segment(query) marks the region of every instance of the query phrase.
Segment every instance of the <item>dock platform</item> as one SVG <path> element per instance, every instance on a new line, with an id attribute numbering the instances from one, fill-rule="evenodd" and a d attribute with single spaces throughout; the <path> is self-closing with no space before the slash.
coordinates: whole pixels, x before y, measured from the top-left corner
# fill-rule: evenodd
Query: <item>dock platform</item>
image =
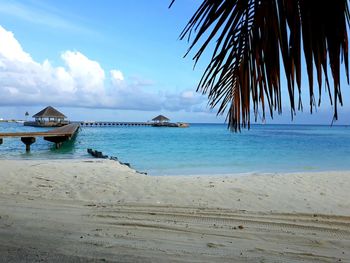
<path id="1" fill-rule="evenodd" d="M 36 137 L 43 137 L 44 140 L 49 141 L 55 143 L 56 149 L 57 149 L 61 146 L 63 142 L 70 140 L 75 137 L 80 127 L 79 123 L 73 123 L 49 131 L 41 132 L 26 132 L 4 133 L 0 133 L 0 144 L 4 143 L 3 142 L 3 138 L 16 138 L 20 137 L 22 142 L 26 145 L 26 151 L 30 152 L 30 146 L 36 141 Z"/>

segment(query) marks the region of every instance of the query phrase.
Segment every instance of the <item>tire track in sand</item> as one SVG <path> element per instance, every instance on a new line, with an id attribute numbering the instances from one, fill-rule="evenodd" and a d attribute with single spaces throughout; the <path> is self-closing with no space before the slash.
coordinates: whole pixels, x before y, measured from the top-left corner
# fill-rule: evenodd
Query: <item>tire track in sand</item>
<path id="1" fill-rule="evenodd" d="M 131 208 L 120 207 L 112 209 L 102 207 L 94 209 L 95 213 L 90 214 L 89 217 L 94 217 L 98 218 L 102 221 L 118 224 L 118 222 L 125 225 L 125 222 L 133 222 L 133 226 L 137 226 L 137 222 L 144 222 L 138 227 L 147 227 L 147 224 L 154 225 L 152 222 L 163 223 L 177 223 L 209 226 L 232 228 L 242 226 L 245 228 L 265 229 L 284 232 L 313 233 L 318 233 L 344 239 L 350 239 L 350 217 L 343 217 L 337 216 L 333 219 L 332 215 L 296 214 L 272 214 L 274 213 L 267 214 L 237 211 L 206 211 L 205 209 L 197 210 L 192 208 L 160 207 L 144 207 L 141 209 L 137 207 Z"/>
<path id="2" fill-rule="evenodd" d="M 180 236 L 188 250 L 180 253 L 200 253 L 200 255 L 210 255 L 229 260 L 232 256 L 244 259 L 257 259 L 250 262 L 262 262 L 268 258 L 272 262 L 335 262 L 340 259 L 344 262 L 350 261 L 350 257 L 344 253 L 350 250 L 350 217 L 300 213 L 280 213 L 237 211 L 224 209 L 211 209 L 187 207 L 161 206 L 111 205 L 91 205 L 91 213 L 84 215 L 90 220 L 98 223 L 107 229 L 106 234 L 116 231 L 129 231 L 133 235 L 126 237 L 131 240 L 145 240 L 152 236 L 154 242 L 161 245 L 163 250 L 167 253 L 177 253 L 174 243 Z M 199 247 L 206 244 L 207 248 Z"/>

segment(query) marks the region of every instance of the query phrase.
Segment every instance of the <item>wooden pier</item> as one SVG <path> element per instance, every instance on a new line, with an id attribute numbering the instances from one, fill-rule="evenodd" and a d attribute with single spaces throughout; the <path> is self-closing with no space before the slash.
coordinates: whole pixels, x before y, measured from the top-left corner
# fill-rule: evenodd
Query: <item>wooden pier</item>
<path id="1" fill-rule="evenodd" d="M 98 122 L 80 122 L 81 127 L 82 126 L 89 127 L 93 127 L 110 126 L 151 126 L 154 124 L 150 122 L 102 122 L 104 121 L 100 122 L 100 121 Z"/>
<path id="2" fill-rule="evenodd" d="M 189 123 L 180 123 L 160 122 L 102 122 L 86 121 L 84 122 L 79 122 L 80 126 L 87 127 L 103 127 L 122 126 L 143 126 L 162 127 L 178 127 L 182 128 L 189 127 Z"/>
<path id="3" fill-rule="evenodd" d="M 26 145 L 26 151 L 29 152 L 31 144 L 32 144 L 36 141 L 36 137 L 43 137 L 44 140 L 49 141 L 55 143 L 56 149 L 57 149 L 61 146 L 63 142 L 70 140 L 75 137 L 79 129 L 80 125 L 77 123 L 73 123 L 49 131 L 41 132 L 27 132 L 5 133 L 0 133 L 0 144 L 4 143 L 3 142 L 3 138 L 11 138 L 20 137 L 22 142 Z"/>

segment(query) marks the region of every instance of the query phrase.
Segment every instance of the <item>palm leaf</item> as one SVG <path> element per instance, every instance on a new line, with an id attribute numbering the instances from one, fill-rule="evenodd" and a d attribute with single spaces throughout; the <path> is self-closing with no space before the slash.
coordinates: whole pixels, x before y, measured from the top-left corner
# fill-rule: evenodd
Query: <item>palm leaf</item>
<path id="1" fill-rule="evenodd" d="M 281 88 L 281 71 L 280 64 L 282 63 L 287 83 L 291 115 L 295 114 L 296 109 L 302 110 L 301 92 L 303 88 L 301 84 L 302 72 L 301 67 L 302 55 L 305 61 L 308 79 L 309 104 L 311 113 L 316 106 L 314 91 L 314 69 L 316 73 L 318 88 L 319 106 L 321 102 L 323 79 L 331 102 L 334 107 L 334 119 L 338 119 L 337 112 L 338 101 L 342 106 L 342 100 L 340 82 L 340 64 L 344 64 L 347 79 L 349 83 L 347 28 L 349 24 L 349 13 L 347 0 L 211 0 L 204 0 L 180 35 L 180 39 L 187 39 L 191 41 L 187 54 L 196 48 L 193 58 L 195 65 L 206 50 L 212 49 L 212 56 L 198 85 L 197 91 L 208 94 L 209 104 L 212 108 L 218 106 L 218 114 L 227 113 L 228 124 L 230 129 L 237 131 L 244 127 L 250 127 L 250 112 L 252 106 L 256 121 L 262 110 L 262 118 L 265 118 L 266 106 L 272 119 L 275 111 L 282 113 Z M 331 92 L 327 70 L 328 66 L 328 60 L 333 81 L 333 92 Z M 296 94 L 298 94 L 298 104 L 294 103 Z"/>

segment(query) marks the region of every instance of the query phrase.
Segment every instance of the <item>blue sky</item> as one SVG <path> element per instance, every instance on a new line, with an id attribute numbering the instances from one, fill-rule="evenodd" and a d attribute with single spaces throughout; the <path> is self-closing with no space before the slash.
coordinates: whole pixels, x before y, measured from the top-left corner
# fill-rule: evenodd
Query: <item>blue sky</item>
<path id="1" fill-rule="evenodd" d="M 97 1 L 46 1 L 29 0 L 25 1 L 0 1 L 0 89 L 4 97 L 0 103 L 0 118 L 23 118 L 25 110 L 33 114 L 45 106 L 50 105 L 55 106 L 72 119 L 77 120 L 117 120 L 144 121 L 150 119 L 159 113 L 165 114 L 175 121 L 202 122 L 224 122 L 224 117 L 216 117 L 215 111 L 209 111 L 205 97 L 195 93 L 196 86 L 209 55 L 205 56 L 194 71 L 191 57 L 183 58 L 188 46 L 186 42 L 178 40 L 178 36 L 188 20 L 201 2 L 197 0 L 177 0 L 172 8 L 168 9 L 169 1 L 160 0 L 116 1 L 111 0 Z M 332 109 L 323 94 L 324 103 L 317 114 L 308 114 L 307 99 L 304 100 L 305 113 L 298 113 L 294 123 L 320 123 L 329 124 L 332 119 Z M 350 123 L 349 111 L 350 101 L 344 98 L 345 106 L 340 112 L 340 124 Z M 285 107 L 283 116 L 276 117 L 273 123 L 290 123 L 289 104 L 284 95 Z M 344 96 L 349 97 L 348 87 L 343 80 Z M 305 77 L 302 82 L 308 83 Z"/>

